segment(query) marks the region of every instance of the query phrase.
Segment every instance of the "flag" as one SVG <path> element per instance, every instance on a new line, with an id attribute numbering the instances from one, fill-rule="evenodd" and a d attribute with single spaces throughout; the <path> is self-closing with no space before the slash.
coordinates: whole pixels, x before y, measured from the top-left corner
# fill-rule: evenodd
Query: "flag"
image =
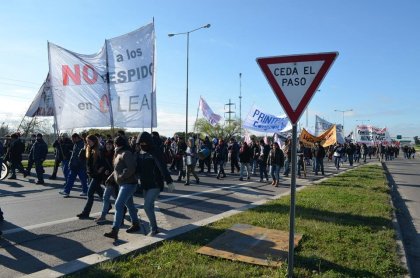
<path id="1" fill-rule="evenodd" d="M 49 80 L 49 76 L 47 74 L 47 77 L 40 88 L 38 92 L 27 111 L 25 115 L 27 117 L 41 117 L 54 116 L 54 106 L 53 102 L 51 89 Z"/>
<path id="2" fill-rule="evenodd" d="M 222 117 L 219 115 L 214 113 L 207 103 L 204 99 L 205 98 L 200 97 L 199 106 L 200 110 L 201 110 L 203 115 L 207 120 L 210 124 L 214 126 L 218 124 Z"/>

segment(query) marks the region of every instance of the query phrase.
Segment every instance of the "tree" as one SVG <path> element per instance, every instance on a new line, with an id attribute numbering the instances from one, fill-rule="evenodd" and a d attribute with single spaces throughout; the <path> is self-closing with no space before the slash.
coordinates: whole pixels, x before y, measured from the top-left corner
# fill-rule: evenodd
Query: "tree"
<path id="1" fill-rule="evenodd" d="M 210 137 L 211 138 L 222 138 L 225 140 L 229 140 L 230 138 L 238 136 L 240 133 L 240 125 L 239 121 L 233 121 L 228 124 L 224 123 L 223 125 L 217 124 L 216 126 L 212 126 L 206 119 L 202 118 L 198 119 L 195 123 L 195 130 L 202 135 L 206 135 Z"/>
<path id="2" fill-rule="evenodd" d="M 420 143 L 419 136 L 414 136 L 414 141 L 416 145 L 419 145 Z"/>

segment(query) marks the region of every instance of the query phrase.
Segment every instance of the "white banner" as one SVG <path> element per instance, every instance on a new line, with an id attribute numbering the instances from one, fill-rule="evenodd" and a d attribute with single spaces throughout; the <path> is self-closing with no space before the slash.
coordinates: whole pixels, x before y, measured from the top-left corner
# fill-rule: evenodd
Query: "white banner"
<path id="1" fill-rule="evenodd" d="M 50 67 L 49 71 L 58 130 L 66 130 L 75 128 L 92 127 L 100 127 L 111 126 L 108 96 L 108 87 L 106 81 L 106 64 L 105 47 L 99 53 L 91 55 L 86 55 L 75 53 L 48 42 L 49 51 Z"/>
<path id="2" fill-rule="evenodd" d="M 292 129 L 292 127 L 288 118 L 289 117 L 279 117 L 266 113 L 262 112 L 261 109 L 257 108 L 253 106 L 245 119 L 243 123 L 243 128 L 249 129 L 262 132 L 284 132 Z"/>
<path id="3" fill-rule="evenodd" d="M 52 93 L 49 78 L 49 76 L 47 76 L 46 80 L 45 80 L 27 111 L 25 115 L 27 117 L 45 117 L 54 116 L 54 106 L 52 97 Z"/>
<path id="4" fill-rule="evenodd" d="M 86 127 L 102 127 L 111 126 L 112 122 L 117 127 L 149 128 L 157 126 L 156 113 L 156 104 L 154 76 L 154 59 L 155 35 L 153 22 L 135 31 L 106 41 L 105 45 L 99 53 L 91 55 L 86 55 L 75 53 L 53 44 L 49 42 L 50 76 L 58 130 L 62 130 Z"/>
<path id="5" fill-rule="evenodd" d="M 114 119 L 114 125 L 118 127 L 147 128 L 157 126 L 156 101 L 154 83 L 154 78 L 155 74 L 154 63 L 155 32 L 153 22 L 141 28 L 121 36 L 106 41 L 110 89 Z"/>
<path id="6" fill-rule="evenodd" d="M 364 143 L 367 145 L 373 145 L 382 143 L 383 144 L 390 144 L 391 142 L 391 138 L 387 130 L 387 128 L 379 128 L 372 126 L 365 125 L 361 125 L 356 127 L 356 135 L 355 137 L 356 143 Z"/>
<path id="7" fill-rule="evenodd" d="M 199 105 L 200 110 L 201 110 L 203 115 L 207 120 L 210 124 L 214 126 L 218 124 L 222 117 L 219 115 L 214 113 L 205 100 L 201 97 L 200 98 Z"/>
<path id="8" fill-rule="evenodd" d="M 318 136 L 323 133 L 330 128 L 330 127 L 335 124 L 329 122 L 322 118 L 317 115 L 316 114 L 315 129 L 315 136 Z M 338 124 L 336 125 L 337 133 L 343 133 L 343 128 L 341 124 Z M 341 135 L 342 137 L 342 134 Z"/>

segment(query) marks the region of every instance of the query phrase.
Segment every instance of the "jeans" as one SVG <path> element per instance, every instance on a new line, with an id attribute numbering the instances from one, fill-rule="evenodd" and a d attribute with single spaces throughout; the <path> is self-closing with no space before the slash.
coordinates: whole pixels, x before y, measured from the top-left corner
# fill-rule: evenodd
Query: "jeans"
<path id="1" fill-rule="evenodd" d="M 354 157 L 353 154 L 348 154 L 349 165 L 352 166 L 353 165 L 353 161 Z"/>
<path id="2" fill-rule="evenodd" d="M 124 216 L 124 206 L 126 206 L 129 212 L 132 224 L 139 223 L 139 218 L 137 214 L 137 210 L 134 204 L 133 199 L 133 195 L 136 191 L 137 187 L 136 184 L 121 184 L 115 204 L 115 209 L 116 211 L 114 216 L 114 220 L 112 228 L 117 231 L 119 230 L 122 221 Z"/>
<path id="3" fill-rule="evenodd" d="M 223 160 L 219 161 L 218 162 L 218 175 L 216 176 L 220 177 L 221 176 L 225 176 L 224 165 L 225 161 Z"/>
<path id="4" fill-rule="evenodd" d="M 65 184 L 64 191 L 69 194 L 74 184 L 76 177 L 77 176 L 78 176 L 81 182 L 82 186 L 82 191 L 85 193 L 87 193 L 88 188 L 87 187 L 87 178 L 86 169 L 84 168 L 77 168 L 79 169 L 71 170 L 69 172 L 68 177 Z"/>
<path id="5" fill-rule="evenodd" d="M 106 186 L 106 187 L 103 194 L 103 206 L 101 214 L 101 218 L 104 218 L 108 212 L 109 209 L 111 204 L 110 199 L 112 195 L 116 200 L 117 196 L 115 187 L 111 186 Z"/>
<path id="6" fill-rule="evenodd" d="M 88 215 L 90 212 L 91 211 L 94 200 L 94 196 L 95 192 L 101 197 L 103 196 L 103 190 L 100 183 L 100 178 L 91 178 L 90 181 L 88 190 L 87 195 L 87 201 L 85 206 L 83 210 L 83 213 Z"/>
<path id="7" fill-rule="evenodd" d="M 258 160 L 256 159 L 252 159 L 251 163 L 252 167 L 252 174 L 255 174 L 256 172 Z"/>
<path id="8" fill-rule="evenodd" d="M 278 181 L 280 178 L 280 172 L 281 166 L 276 164 L 272 164 L 274 165 L 271 165 L 271 176 L 273 180 Z"/>
<path id="9" fill-rule="evenodd" d="M 44 168 L 43 167 L 43 161 L 38 160 L 36 161 L 35 162 L 35 168 L 37 176 L 38 181 L 43 181 Z"/>
<path id="10" fill-rule="evenodd" d="M 185 182 L 189 183 L 190 181 L 190 175 L 192 174 L 196 180 L 197 182 L 199 179 L 195 171 L 195 164 L 191 164 L 193 165 L 187 165 L 186 168 L 186 177 L 187 181 Z"/>
<path id="11" fill-rule="evenodd" d="M 149 220 L 150 226 L 150 231 L 154 231 L 155 232 L 158 230 L 156 218 L 155 213 L 155 201 L 159 195 L 161 189 L 157 188 L 150 188 L 152 189 L 145 190 L 143 191 L 144 201 L 144 209 L 147 216 Z"/>
<path id="12" fill-rule="evenodd" d="M 259 168 L 260 176 L 260 180 L 262 180 L 265 175 L 266 180 L 268 180 L 267 167 L 267 165 L 265 161 L 261 160 L 259 160 L 259 164 L 260 170 Z"/>
<path id="13" fill-rule="evenodd" d="M 62 165 L 62 169 L 65 180 L 67 180 L 67 179 L 69 175 L 69 161 L 67 160 L 62 160 L 61 165 Z"/>
<path id="14" fill-rule="evenodd" d="M 323 158 L 315 158 L 315 175 L 318 175 L 318 172 L 321 171 L 322 175 L 324 175 L 324 171 Z"/>
<path id="15" fill-rule="evenodd" d="M 284 172 L 283 174 L 286 176 L 288 176 L 290 171 L 290 162 L 287 158 L 285 161 Z"/>
<path id="16" fill-rule="evenodd" d="M 339 156 L 334 156 L 334 163 L 337 170 L 340 168 L 340 161 L 341 157 Z"/>
<path id="17" fill-rule="evenodd" d="M 250 163 L 241 162 L 240 165 L 240 178 L 243 178 L 244 170 L 246 169 L 247 174 L 247 178 L 250 178 L 251 172 L 250 173 L 251 168 Z"/>

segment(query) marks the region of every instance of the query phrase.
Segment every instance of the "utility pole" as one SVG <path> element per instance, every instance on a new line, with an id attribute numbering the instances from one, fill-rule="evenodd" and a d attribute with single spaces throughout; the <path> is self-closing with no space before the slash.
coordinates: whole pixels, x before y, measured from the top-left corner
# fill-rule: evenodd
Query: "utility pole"
<path id="1" fill-rule="evenodd" d="M 227 120 L 229 127 L 231 123 L 231 122 L 235 120 L 232 120 L 231 114 L 235 113 L 235 111 L 232 111 L 231 106 L 235 106 L 236 109 L 236 105 L 230 101 L 232 100 L 230 99 L 229 98 L 229 103 L 225 104 L 225 109 L 226 111 L 226 106 L 228 106 L 228 111 L 224 113 L 227 114 L 228 114 L 228 120 L 225 119 L 226 122 Z M 226 119 L 226 114 L 225 117 Z"/>

